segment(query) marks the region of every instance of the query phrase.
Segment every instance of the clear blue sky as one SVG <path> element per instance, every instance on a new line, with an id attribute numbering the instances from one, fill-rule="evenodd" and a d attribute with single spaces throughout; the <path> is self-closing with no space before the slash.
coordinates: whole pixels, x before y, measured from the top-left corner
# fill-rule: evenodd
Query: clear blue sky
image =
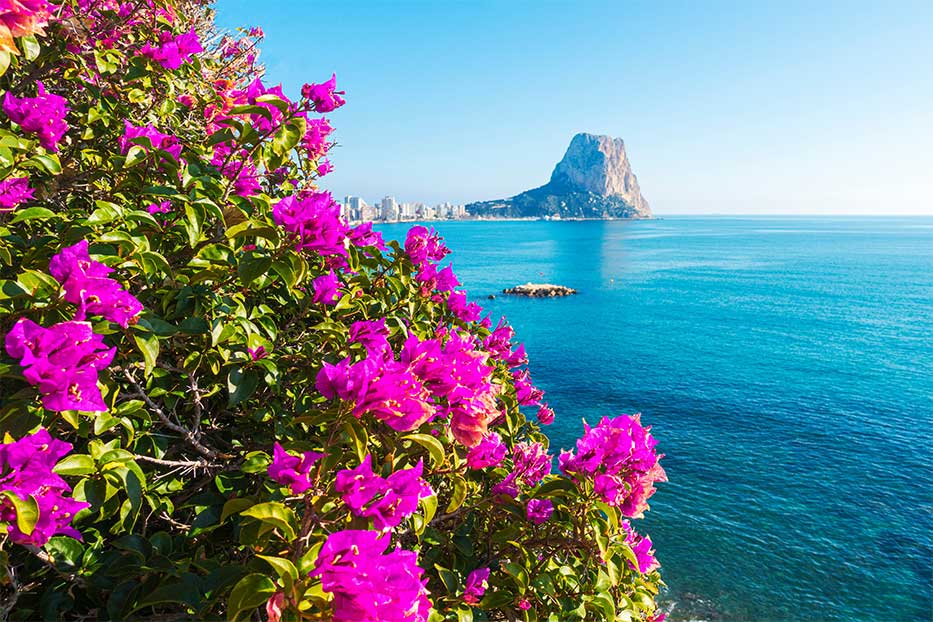
<path id="1" fill-rule="evenodd" d="M 295 96 L 304 82 L 325 80 L 334 71 L 349 103 L 331 115 L 339 145 L 331 154 L 336 169 L 322 184 L 337 196 L 360 195 L 370 201 L 390 193 L 402 201 L 461 202 L 506 197 L 545 182 L 576 131 L 622 136 L 643 192 L 657 214 L 700 213 L 838 213 L 933 214 L 933 2 L 736 1 L 732 2 L 600 2 L 574 1 L 428 2 L 400 1 L 218 0 L 216 7 L 221 27 L 261 25 L 267 34 L 262 50 L 269 83 L 282 83 Z"/>

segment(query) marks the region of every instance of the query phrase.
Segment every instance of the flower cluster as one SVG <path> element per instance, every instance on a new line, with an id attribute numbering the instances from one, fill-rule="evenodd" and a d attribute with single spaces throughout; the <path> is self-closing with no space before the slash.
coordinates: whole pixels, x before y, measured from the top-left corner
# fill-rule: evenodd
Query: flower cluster
<path id="1" fill-rule="evenodd" d="M 442 299 L 441 294 L 446 294 L 447 307 L 455 317 L 464 322 L 470 322 L 479 320 L 482 308 L 474 302 L 467 303 L 466 292 L 454 289 L 460 284 L 454 273 L 451 266 L 438 270 L 437 262 L 443 259 L 450 251 L 443 243 L 442 238 L 432 229 L 417 225 L 410 228 L 406 237 L 405 249 L 410 259 L 417 269 L 417 277 L 421 285 L 422 295 L 429 297 L 436 296 L 438 300 Z M 435 290 L 440 294 L 433 294 Z"/>
<path id="2" fill-rule="evenodd" d="M 147 152 L 149 147 L 170 154 L 176 162 L 180 160 L 181 156 L 182 145 L 175 136 L 165 134 L 150 125 L 135 127 L 129 121 L 125 121 L 124 134 L 119 140 L 121 153 L 126 154 L 133 145 L 141 145 Z"/>
<path id="3" fill-rule="evenodd" d="M 325 82 L 320 84 L 305 84 L 302 88 L 302 97 L 312 102 L 316 111 L 323 113 L 330 112 L 345 104 L 345 100 L 340 96 L 345 93 L 342 91 L 336 91 L 336 77 L 334 73 L 331 78 Z"/>
<path id="4" fill-rule="evenodd" d="M 157 62 L 165 68 L 171 70 L 176 70 L 189 60 L 191 56 L 204 51 L 193 28 L 188 32 L 174 36 L 168 32 L 163 32 L 159 46 L 154 46 L 150 43 L 146 43 L 140 51 L 140 54 Z"/>
<path id="5" fill-rule="evenodd" d="M 72 246 L 64 248 L 50 260 L 49 273 L 63 285 L 65 300 L 77 305 L 76 320 L 84 320 L 88 314 L 101 316 L 126 328 L 131 320 L 143 310 L 142 304 L 116 281 L 107 276 L 114 271 L 102 263 L 90 259 L 86 239 Z"/>
<path id="6" fill-rule="evenodd" d="M 340 207 L 333 199 L 329 192 L 313 192 L 303 197 L 289 196 L 278 201 L 272 209 L 275 222 L 297 237 L 296 250 L 311 250 L 325 256 L 330 255 L 343 256 L 347 253 L 345 244 L 349 229 L 340 217 Z"/>
<path id="7" fill-rule="evenodd" d="M 422 479 L 423 465 L 421 461 L 414 467 L 396 471 L 386 478 L 373 474 L 370 454 L 368 454 L 358 468 L 342 470 L 336 474 L 335 489 L 341 496 L 344 502 L 356 516 L 372 518 L 375 529 L 382 531 L 395 527 L 405 518 L 414 513 L 421 498 L 432 496 L 434 493 L 430 486 Z"/>
<path id="8" fill-rule="evenodd" d="M 85 502 L 78 502 L 66 494 L 72 490 L 61 477 L 52 471 L 59 460 L 71 451 L 72 445 L 51 437 L 47 430 L 42 429 L 13 442 L 0 444 L 0 525 L 4 526 L 13 542 L 42 547 L 54 535 L 61 534 L 81 539 L 80 533 L 69 525 L 76 513 L 90 505 Z M 28 533 L 22 531 L 17 521 L 17 508 L 10 495 L 21 501 L 27 501 L 30 497 L 35 501 L 38 511 L 36 522 Z"/>
<path id="9" fill-rule="evenodd" d="M 472 469 L 479 469 L 496 466 L 500 464 L 504 458 L 508 449 L 502 441 L 497 433 L 491 432 L 483 437 L 480 443 L 470 449 L 466 457 L 467 466 Z"/>
<path id="10" fill-rule="evenodd" d="M 490 568 L 479 568 L 469 573 L 465 585 L 463 597 L 464 602 L 473 605 L 477 605 L 488 587 L 488 580 L 490 573 Z"/>
<path id="11" fill-rule="evenodd" d="M 526 516 L 529 521 L 535 524 L 541 524 L 549 520 L 553 512 L 553 503 L 548 499 L 533 499 L 528 501 L 526 508 Z"/>
<path id="12" fill-rule="evenodd" d="M 654 483 L 658 481 L 667 481 L 665 473 L 659 462 L 661 457 L 655 452 L 656 440 L 650 435 L 650 427 L 643 427 L 640 422 L 640 415 L 625 415 L 611 419 L 605 416 L 594 429 L 586 423 L 584 436 L 576 442 L 576 452 L 563 452 L 559 458 L 559 467 L 565 474 L 586 476 L 593 479 L 595 493 L 609 505 L 619 507 L 623 515 L 634 518 L 641 517 L 648 506 L 647 500 L 655 492 Z"/>
<path id="13" fill-rule="evenodd" d="M 325 363 L 317 376 L 317 387 L 325 397 L 353 401 L 355 416 L 370 413 L 397 431 L 409 431 L 439 416 L 449 419 L 452 435 L 463 445 L 472 447 L 480 443 L 487 432 L 488 426 L 499 414 L 496 398 L 501 388 L 491 380 L 494 368 L 487 364 L 488 354 L 476 348 L 475 339 L 456 332 L 439 331 L 438 338 L 422 340 L 413 334 L 409 336 L 396 360 L 386 338 L 388 334 L 383 320 L 362 322 L 351 327 L 351 338 L 366 348 L 367 358 L 352 364 L 349 357 L 336 365 Z"/>
<path id="14" fill-rule="evenodd" d="M 312 484 L 310 476 L 310 469 L 324 455 L 317 452 L 304 452 L 300 458 L 290 454 L 276 441 L 273 450 L 273 459 L 267 470 L 270 479 L 280 484 L 288 486 L 293 494 L 302 494 L 311 488 Z"/>
<path id="15" fill-rule="evenodd" d="M 34 190 L 28 186 L 29 179 L 28 175 L 23 177 L 11 177 L 0 182 L 0 212 L 11 211 L 23 202 L 32 199 L 34 195 Z"/>
<path id="16" fill-rule="evenodd" d="M 311 577 L 320 577 L 323 590 L 333 594 L 333 622 L 379 621 L 384 622 L 426 622 L 431 606 L 426 587 L 427 579 L 422 577 L 423 571 L 417 564 L 417 554 L 398 548 L 385 554 L 390 539 L 374 531 L 345 530 L 330 534 L 320 549 Z"/>
<path id="17" fill-rule="evenodd" d="M 101 336 L 94 333 L 89 323 L 75 321 L 58 323 L 46 329 L 28 319 L 21 318 L 4 338 L 7 353 L 20 361 L 25 379 L 31 384 L 38 387 L 42 395 L 43 407 L 55 411 L 76 410 L 85 412 L 106 411 L 107 407 L 97 386 L 98 372 L 109 365 L 115 353 L 115 348 L 107 348 Z"/>
<path id="18" fill-rule="evenodd" d="M 331 305 L 336 304 L 340 297 L 338 289 L 341 284 L 336 274 L 331 270 L 330 272 L 315 278 L 312 283 L 314 289 L 313 302 L 321 304 Z"/>
<path id="19" fill-rule="evenodd" d="M 548 474 L 551 464 L 551 457 L 541 443 L 522 442 L 514 446 L 512 455 L 513 467 L 509 474 L 500 482 L 494 486 L 492 490 L 494 494 L 505 494 L 515 498 L 518 494 L 518 487 L 519 481 L 529 487 L 534 487 Z"/>
<path id="20" fill-rule="evenodd" d="M 10 120 L 19 125 L 23 131 L 37 135 L 40 143 L 43 147 L 51 151 L 58 151 L 58 144 L 70 128 L 65 119 L 68 111 L 66 98 L 47 92 L 41 81 L 36 83 L 38 92 L 37 97 L 29 97 L 17 98 L 8 91 L 4 94 L 3 105 L 3 110 Z"/>
<path id="21" fill-rule="evenodd" d="M 13 54 L 20 54 L 13 37 L 23 37 L 37 34 L 41 35 L 45 34 L 43 28 L 49 20 L 53 6 L 46 0 L 3 0 L 0 4 L 0 52 L 7 52 Z"/>
<path id="22" fill-rule="evenodd" d="M 646 536 L 642 536 L 635 532 L 631 526 L 630 521 L 626 520 L 622 522 L 622 527 L 626 535 L 625 542 L 630 547 L 634 554 L 638 563 L 636 567 L 629 562 L 631 568 L 643 574 L 650 572 L 661 566 L 655 557 L 650 537 Z"/>

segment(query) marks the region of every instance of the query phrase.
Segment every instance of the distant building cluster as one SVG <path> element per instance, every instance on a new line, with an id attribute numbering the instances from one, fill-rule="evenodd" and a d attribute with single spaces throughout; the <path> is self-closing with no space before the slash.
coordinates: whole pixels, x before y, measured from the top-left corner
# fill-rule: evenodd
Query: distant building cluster
<path id="1" fill-rule="evenodd" d="M 363 222 L 367 221 L 388 222 L 399 222 L 421 220 L 454 220 L 463 219 L 469 216 L 463 205 L 457 205 L 447 202 L 432 206 L 421 203 L 399 203 L 395 197 L 387 196 L 370 206 L 362 197 L 346 196 L 341 205 L 341 214 L 348 222 Z"/>

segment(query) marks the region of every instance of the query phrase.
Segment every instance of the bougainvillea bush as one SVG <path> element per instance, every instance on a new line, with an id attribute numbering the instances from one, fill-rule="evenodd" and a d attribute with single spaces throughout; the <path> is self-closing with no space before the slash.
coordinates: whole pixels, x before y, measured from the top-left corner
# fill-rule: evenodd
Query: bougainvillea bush
<path id="1" fill-rule="evenodd" d="M 200 3 L 164 0 L 0 0 L 0 350 L 0 619 L 41 619 L 434 621 L 443 620 L 659 620 L 654 600 L 661 584 L 651 543 L 628 520 L 642 516 L 655 483 L 664 479 L 653 437 L 637 416 L 620 415 L 583 429 L 575 448 L 554 456 L 540 428 L 555 417 L 530 379 L 525 354 L 505 322 L 492 323 L 465 294 L 444 258 L 448 251 L 434 231 L 415 225 L 402 242 L 384 242 L 369 224 L 350 226 L 317 180 L 330 170 L 331 124 L 325 116 L 346 103 L 333 77 L 305 85 L 297 101 L 262 81 L 257 28 L 222 37 L 212 26 L 210 9 Z"/>

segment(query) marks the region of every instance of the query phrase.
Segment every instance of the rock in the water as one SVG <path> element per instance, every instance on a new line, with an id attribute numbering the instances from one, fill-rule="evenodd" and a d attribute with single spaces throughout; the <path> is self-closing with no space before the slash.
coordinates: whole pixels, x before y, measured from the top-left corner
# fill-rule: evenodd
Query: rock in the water
<path id="1" fill-rule="evenodd" d="M 504 217 L 589 218 L 652 218 L 650 207 L 642 195 L 635 175 L 628 160 L 623 139 L 581 133 L 574 136 L 562 160 L 557 164 L 548 183 L 508 199 L 467 204 L 466 209 L 469 214 L 484 217 Z"/>
<path id="2" fill-rule="evenodd" d="M 502 290 L 504 294 L 519 295 L 529 297 L 557 297 L 577 294 L 577 290 L 565 286 L 550 284 L 540 284 L 526 283 L 526 284 L 504 289 Z"/>

